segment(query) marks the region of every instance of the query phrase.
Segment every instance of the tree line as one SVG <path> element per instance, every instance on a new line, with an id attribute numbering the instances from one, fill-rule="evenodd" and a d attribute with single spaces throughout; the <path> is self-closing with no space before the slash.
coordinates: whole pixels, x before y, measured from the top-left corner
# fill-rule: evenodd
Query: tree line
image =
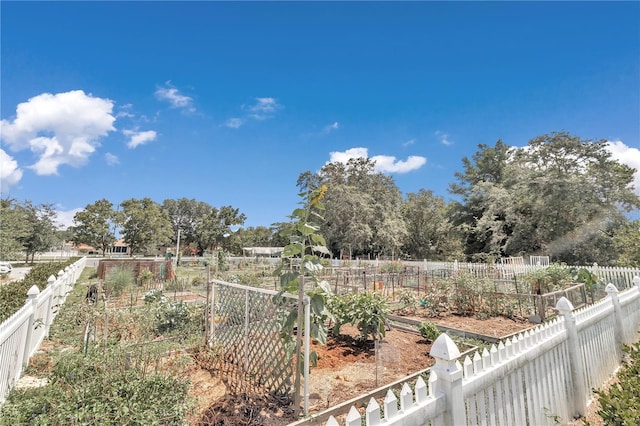
<path id="1" fill-rule="evenodd" d="M 502 256 L 549 255 L 553 261 L 574 264 L 588 264 L 640 266 L 640 221 L 628 219 L 628 214 L 640 208 L 640 200 L 633 186 L 634 169 L 615 160 L 607 149 L 605 140 L 585 140 L 565 132 L 555 132 L 533 138 L 524 149 L 512 147 L 499 140 L 493 145 L 480 144 L 472 158 L 462 157 L 463 168 L 449 186 L 450 202 L 426 189 L 403 195 L 392 177 L 375 171 L 375 162 L 366 158 L 351 159 L 346 163 L 328 163 L 317 172 L 304 171 L 296 182 L 302 193 L 327 185 L 321 230 L 333 257 L 379 257 L 441 260 L 494 261 Z M 222 249 L 239 255 L 246 246 L 283 246 L 290 243 L 285 236 L 291 222 L 243 228 L 246 216 L 233 206 L 213 207 L 205 202 L 184 198 L 158 203 L 148 198 L 127 200 L 116 206 L 104 198 L 88 205 L 74 217 L 74 224 L 65 235 L 76 243 L 84 243 L 106 252 L 120 234 L 133 254 L 156 253 L 158 248 L 175 246 L 179 237 L 181 246 L 190 253 L 201 254 L 210 249 Z M 51 205 L 36 205 L 1 199 L 0 257 L 19 250 L 32 256 L 35 252 L 48 249 L 56 236 Z"/>

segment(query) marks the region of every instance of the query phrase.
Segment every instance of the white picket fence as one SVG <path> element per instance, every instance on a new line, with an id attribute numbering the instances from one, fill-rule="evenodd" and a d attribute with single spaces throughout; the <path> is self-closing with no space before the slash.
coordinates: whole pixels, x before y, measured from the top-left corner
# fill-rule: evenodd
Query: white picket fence
<path id="1" fill-rule="evenodd" d="M 434 343 L 430 353 L 436 360 L 426 384 L 422 378 L 418 378 L 413 389 L 405 382 L 398 398 L 390 389 L 382 403 L 383 407 L 372 397 L 362 415 L 353 405 L 342 425 L 348 426 L 405 425 L 555 425 L 567 422 L 584 414 L 593 389 L 598 387 L 611 377 L 622 360 L 621 345 L 638 341 L 640 326 L 640 284 L 621 292 L 611 283 L 606 288 L 608 296 L 595 304 L 575 311 L 568 299 L 561 298 L 556 306 L 560 314 L 556 319 L 493 346 L 488 350 L 460 359 L 460 351 L 450 337 L 443 333 Z M 331 415 L 326 426 L 339 426 L 338 421 Z"/>
<path id="2" fill-rule="evenodd" d="M 20 377 L 31 356 L 37 351 L 44 338 L 48 337 L 50 327 L 61 306 L 65 302 L 67 295 L 85 267 L 87 258 L 83 258 L 62 270 L 56 276 L 50 275 L 46 287 L 41 293 L 35 285 L 30 288 L 27 294 L 27 299 L 24 306 L 0 325 L 0 404 L 4 402 L 8 393 Z"/>

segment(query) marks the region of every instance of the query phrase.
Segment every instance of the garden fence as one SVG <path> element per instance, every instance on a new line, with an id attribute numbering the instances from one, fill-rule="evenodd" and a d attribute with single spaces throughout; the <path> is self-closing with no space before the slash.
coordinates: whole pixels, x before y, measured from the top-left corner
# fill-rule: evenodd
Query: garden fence
<path id="1" fill-rule="evenodd" d="M 216 280 L 212 280 L 211 313 L 212 321 L 210 341 L 215 350 L 220 352 L 218 368 L 231 391 L 237 394 L 260 391 L 282 398 L 298 398 L 300 394 L 300 368 L 296 368 L 296 359 L 304 362 L 304 400 L 305 414 L 308 410 L 308 375 L 310 338 L 306 331 L 302 353 L 297 353 L 295 344 L 298 332 L 291 335 L 287 345 L 282 335 L 284 323 L 289 315 L 298 311 L 298 296 Z M 310 316 L 309 296 L 304 295 L 303 302 L 304 321 L 301 330 L 309 330 Z"/>
<path id="2" fill-rule="evenodd" d="M 41 293 L 36 285 L 30 288 L 27 294 L 27 299 L 24 306 L 0 325 L 0 403 L 4 402 L 8 393 L 19 379 L 31 356 L 35 354 L 43 340 L 48 336 L 50 327 L 59 310 L 60 306 L 65 302 L 67 295 L 85 267 L 87 258 L 83 258 L 58 273 L 57 277 L 52 275 L 48 279 L 46 287 Z"/>
<path id="3" fill-rule="evenodd" d="M 584 415 L 593 390 L 610 378 L 622 361 L 622 345 L 637 341 L 640 328 L 640 284 L 621 292 L 612 283 L 606 287 L 607 297 L 592 305 L 576 310 L 564 296 L 555 304 L 560 316 L 549 322 L 501 342 L 472 356 L 461 357 L 458 346 L 444 333 L 434 343 L 430 353 L 436 360 L 427 382 L 419 377 L 413 389 L 405 382 L 398 397 L 389 391 L 381 404 L 373 397 L 367 404 L 363 414 L 353 405 L 343 422 L 345 426 L 376 425 L 476 425 L 483 424 L 556 425 Z M 320 413 L 295 424 L 314 423 L 322 417 Z M 331 415 L 325 425 L 338 426 L 336 419 Z"/>

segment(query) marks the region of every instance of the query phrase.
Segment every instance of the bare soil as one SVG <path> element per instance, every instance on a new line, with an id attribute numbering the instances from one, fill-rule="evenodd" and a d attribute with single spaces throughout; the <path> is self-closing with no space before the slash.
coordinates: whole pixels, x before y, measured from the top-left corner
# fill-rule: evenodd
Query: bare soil
<path id="1" fill-rule="evenodd" d="M 354 327 L 347 325 L 342 327 L 340 336 L 328 338 L 326 347 L 314 343 L 312 348 L 318 355 L 317 366 L 311 368 L 309 384 L 309 413 L 319 412 L 430 367 L 434 362 L 429 353 L 432 345 L 418 334 L 392 328 L 378 344 L 377 352 L 373 340 L 364 341 L 358 338 L 359 331 Z M 205 388 L 203 383 L 197 382 L 203 377 L 202 373 L 194 372 L 192 377 L 192 394 L 199 398 L 198 414 L 190 424 L 197 425 L 214 425 L 218 426 L 239 425 L 255 426 L 259 425 L 282 426 L 295 421 L 293 410 L 282 401 L 275 401 L 251 394 L 234 397 L 226 396 L 224 383 L 211 375 L 212 383 Z M 478 333 L 494 335 L 499 337 L 529 328 L 533 325 L 525 321 L 496 318 L 483 320 L 449 315 L 430 319 L 437 324 Z M 424 321 L 424 317 L 414 317 Z"/>

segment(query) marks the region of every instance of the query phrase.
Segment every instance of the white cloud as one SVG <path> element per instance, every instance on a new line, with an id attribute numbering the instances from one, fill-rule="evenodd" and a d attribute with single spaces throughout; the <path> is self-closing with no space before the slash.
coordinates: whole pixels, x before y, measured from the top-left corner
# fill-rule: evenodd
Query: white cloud
<path id="1" fill-rule="evenodd" d="M 402 146 L 406 147 L 412 145 L 416 142 L 416 139 L 414 138 L 412 139 L 411 139 L 403 143 L 402 142 Z"/>
<path id="2" fill-rule="evenodd" d="M 324 127 L 323 131 L 326 133 L 330 133 L 332 131 L 339 129 L 339 123 L 337 122 L 335 122 L 331 124 Z"/>
<path id="3" fill-rule="evenodd" d="M 375 164 L 374 171 L 384 173 L 406 173 L 420 168 L 426 163 L 427 159 L 420 156 L 409 156 L 406 161 L 397 160 L 395 156 L 380 155 L 369 157 Z M 367 148 L 359 147 L 349 149 L 343 152 L 330 152 L 330 159 L 328 163 L 337 162 L 347 163 L 351 158 L 369 158 Z"/>
<path id="4" fill-rule="evenodd" d="M 640 195 L 640 149 L 630 147 L 626 145 L 621 141 L 608 141 L 607 148 L 611 153 L 613 158 L 621 163 L 626 165 L 635 169 L 634 180 L 633 185 L 634 185 L 636 194 Z"/>
<path id="5" fill-rule="evenodd" d="M 106 153 L 104 156 L 106 164 L 110 166 L 116 165 L 120 163 L 119 158 L 115 155 L 111 153 Z"/>
<path id="6" fill-rule="evenodd" d="M 240 127 L 244 124 L 244 120 L 240 118 L 235 118 L 235 117 L 227 120 L 224 124 L 224 126 L 231 128 L 236 129 Z"/>
<path id="7" fill-rule="evenodd" d="M 18 166 L 17 161 L 7 154 L 4 150 L 0 149 L 0 193 L 4 194 L 9 192 L 10 188 L 16 184 L 21 180 L 23 172 Z"/>
<path id="8" fill-rule="evenodd" d="M 139 132 L 134 130 L 126 130 L 126 129 L 121 132 L 126 136 L 129 137 L 129 141 L 127 143 L 127 148 L 133 149 L 140 145 L 142 145 L 152 141 L 156 139 L 157 133 L 152 130 Z"/>
<path id="9" fill-rule="evenodd" d="M 173 108 L 181 108 L 187 111 L 191 112 L 195 112 L 195 109 L 192 104 L 192 98 L 188 96 L 181 94 L 178 89 L 172 86 L 170 81 L 165 82 L 165 87 L 160 87 L 156 90 L 155 95 L 159 100 L 163 100 L 169 102 Z"/>
<path id="10" fill-rule="evenodd" d="M 438 130 L 434 132 L 435 135 L 439 137 L 441 143 L 444 145 L 448 146 L 453 145 L 454 142 L 450 140 L 450 136 L 446 133 Z"/>
<path id="11" fill-rule="evenodd" d="M 76 213 L 85 210 L 82 208 L 77 208 L 70 210 L 66 211 L 56 210 L 57 217 L 56 217 L 55 221 L 57 224 L 59 229 L 67 229 L 68 227 L 73 225 L 73 219 Z"/>
<path id="12" fill-rule="evenodd" d="M 9 148 L 14 151 L 29 149 L 38 156 L 37 162 L 30 166 L 39 175 L 57 174 L 58 166 L 65 164 L 77 167 L 85 164 L 88 158 L 100 144 L 99 139 L 115 129 L 113 125 L 115 118 L 112 114 L 113 101 L 87 95 L 81 89 L 57 94 L 42 93 L 17 106 L 16 117 L 12 122 L 4 119 L 0 121 L 0 135 Z"/>
<path id="13" fill-rule="evenodd" d="M 264 120 L 268 118 L 271 118 L 276 111 L 282 108 L 282 105 L 279 104 L 275 98 L 269 97 L 262 98 L 255 98 L 256 102 L 254 105 L 247 106 L 243 106 L 243 109 L 247 110 L 251 113 L 250 116 L 258 120 Z"/>

